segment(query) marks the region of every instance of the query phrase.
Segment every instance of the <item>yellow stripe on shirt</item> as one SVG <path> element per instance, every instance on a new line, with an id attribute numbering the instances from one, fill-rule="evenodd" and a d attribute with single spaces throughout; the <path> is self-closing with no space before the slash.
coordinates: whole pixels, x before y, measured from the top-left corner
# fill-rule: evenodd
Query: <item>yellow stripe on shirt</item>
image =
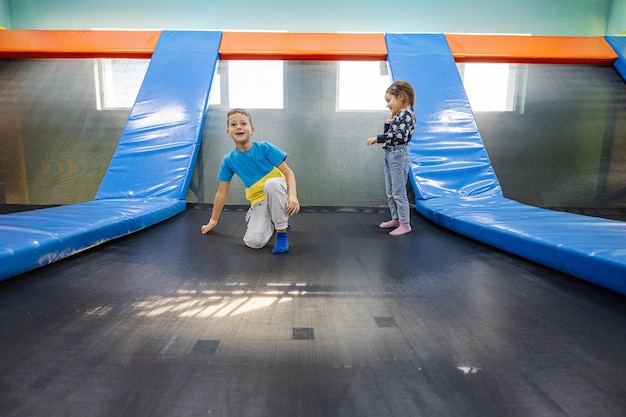
<path id="1" fill-rule="evenodd" d="M 286 179 L 282 172 L 276 167 L 274 167 L 273 170 L 263 177 L 253 185 L 245 189 L 246 199 L 250 201 L 251 205 L 253 205 L 264 200 L 265 200 L 264 185 L 267 180 L 271 178 L 281 178 Z"/>

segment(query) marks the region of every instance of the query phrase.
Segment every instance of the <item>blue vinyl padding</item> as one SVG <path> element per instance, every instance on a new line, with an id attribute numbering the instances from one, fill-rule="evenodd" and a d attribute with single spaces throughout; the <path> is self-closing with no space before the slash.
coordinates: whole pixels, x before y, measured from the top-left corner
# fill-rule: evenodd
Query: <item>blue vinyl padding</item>
<path id="1" fill-rule="evenodd" d="M 169 218 L 185 210 L 186 201 L 177 199 L 158 197 L 157 198 L 102 200 L 93 201 L 77 204 L 9 214 L 0 216 L 0 279 L 5 279 L 51 263 L 111 240 L 140 230 Z"/>
<path id="2" fill-rule="evenodd" d="M 502 195 L 499 183 L 485 149 L 453 58 L 444 36 L 435 34 L 413 35 L 402 35 L 386 34 L 389 61 L 393 79 L 404 79 L 410 82 L 415 90 L 416 96 L 415 110 L 417 118 L 414 139 L 409 144 L 413 161 L 411 179 L 417 199 L 427 199 L 449 195 L 472 195 L 488 193 L 495 195 Z"/>
<path id="3" fill-rule="evenodd" d="M 622 294 L 626 294 L 626 223 L 622 222 L 542 209 L 522 204 L 504 197 L 488 158 L 454 60 L 444 35 L 432 34 L 386 34 L 388 59 L 394 80 L 403 79 L 411 83 L 416 91 L 415 111 L 418 122 L 410 147 L 412 165 L 410 178 L 416 192 L 416 210 L 427 218 L 444 227 L 479 241 Z"/>
<path id="4" fill-rule="evenodd" d="M 4 215 L 0 216 L 0 280 L 46 265 L 105 242 L 140 230 L 167 219 L 185 210 L 186 206 L 185 196 L 189 186 L 201 141 L 208 103 L 209 92 L 219 55 L 221 32 L 208 32 L 164 31 L 159 39 L 122 137 L 94 200 L 89 202 Z"/>
<path id="5" fill-rule="evenodd" d="M 117 148 L 97 193 L 95 199 L 152 197 L 157 196 L 177 198 L 185 198 L 191 179 L 191 172 L 198 154 L 207 109 L 208 95 L 219 54 L 221 32 L 194 32 L 164 31 L 160 37 L 143 82 Z"/>
<path id="6" fill-rule="evenodd" d="M 622 36 L 606 36 L 605 39 L 614 50 L 617 53 L 618 57 L 613 64 L 615 68 L 624 80 L 626 80 L 626 37 Z"/>

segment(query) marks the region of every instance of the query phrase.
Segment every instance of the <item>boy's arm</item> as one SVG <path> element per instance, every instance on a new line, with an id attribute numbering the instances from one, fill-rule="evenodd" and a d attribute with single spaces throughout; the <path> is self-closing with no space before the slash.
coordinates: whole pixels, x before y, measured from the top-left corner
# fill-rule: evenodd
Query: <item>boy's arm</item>
<path id="1" fill-rule="evenodd" d="M 201 232 L 204 234 L 208 233 L 211 230 L 217 225 L 218 221 L 229 194 L 230 182 L 219 181 L 218 189 L 215 195 L 214 200 L 212 212 L 209 222 L 201 227 Z"/>
<path id="2" fill-rule="evenodd" d="M 287 213 L 290 215 L 293 215 L 299 212 L 300 206 L 297 196 L 297 190 L 295 174 L 287 164 L 284 160 L 278 167 L 278 168 L 283 174 L 285 176 L 288 188 L 288 192 L 286 206 Z"/>

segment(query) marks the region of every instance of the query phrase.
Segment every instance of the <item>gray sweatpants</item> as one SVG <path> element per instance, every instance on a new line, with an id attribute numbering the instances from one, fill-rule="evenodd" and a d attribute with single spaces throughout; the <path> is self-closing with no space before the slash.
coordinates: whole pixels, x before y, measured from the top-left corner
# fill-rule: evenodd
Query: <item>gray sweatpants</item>
<path id="1" fill-rule="evenodd" d="M 251 206 L 246 215 L 247 229 L 243 241 L 249 247 L 257 249 L 264 247 L 273 235 L 275 229 L 280 230 L 287 229 L 289 220 L 289 215 L 286 210 L 287 192 L 287 185 L 284 179 L 280 178 L 271 178 L 266 181 L 264 187 L 264 191 L 266 199 Z"/>

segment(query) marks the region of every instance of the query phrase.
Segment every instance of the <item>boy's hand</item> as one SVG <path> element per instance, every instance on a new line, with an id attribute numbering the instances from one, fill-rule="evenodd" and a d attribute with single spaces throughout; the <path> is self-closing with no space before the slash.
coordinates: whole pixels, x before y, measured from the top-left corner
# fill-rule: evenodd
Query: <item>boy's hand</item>
<path id="1" fill-rule="evenodd" d="M 297 197 L 294 197 L 288 196 L 286 204 L 286 210 L 289 215 L 293 215 L 299 212 L 300 208 L 300 205 L 298 200 Z"/>
<path id="2" fill-rule="evenodd" d="M 201 226 L 201 230 L 202 234 L 205 234 L 212 230 L 217 224 L 217 222 L 211 219 L 207 224 Z"/>

